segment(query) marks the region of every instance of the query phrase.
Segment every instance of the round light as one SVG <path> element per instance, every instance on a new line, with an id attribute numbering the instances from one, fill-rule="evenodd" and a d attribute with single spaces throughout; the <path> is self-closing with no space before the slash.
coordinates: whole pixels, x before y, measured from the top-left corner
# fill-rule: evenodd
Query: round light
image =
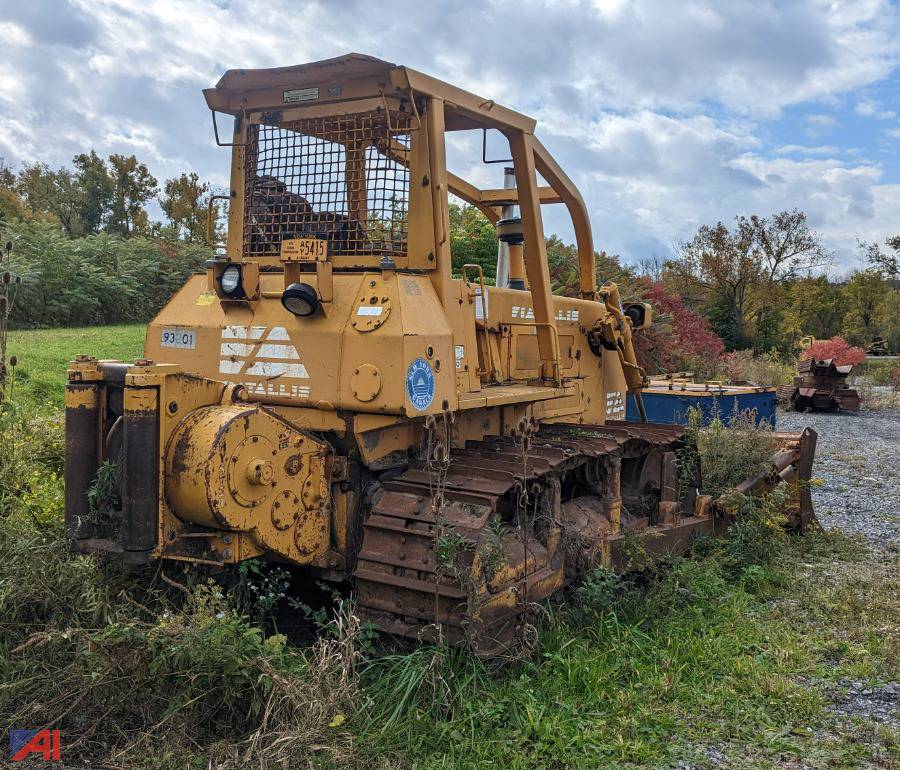
<path id="1" fill-rule="evenodd" d="M 219 280 L 220 286 L 223 294 L 228 297 L 232 297 L 239 296 L 241 292 L 241 270 L 239 266 L 235 265 L 230 265 L 224 269 Z"/>
<path id="2" fill-rule="evenodd" d="M 288 311 L 297 316 L 303 317 L 312 315 L 318 309 L 319 303 L 319 299 L 316 290 L 310 285 L 303 283 L 293 283 L 286 288 L 281 298 L 281 303 Z"/>

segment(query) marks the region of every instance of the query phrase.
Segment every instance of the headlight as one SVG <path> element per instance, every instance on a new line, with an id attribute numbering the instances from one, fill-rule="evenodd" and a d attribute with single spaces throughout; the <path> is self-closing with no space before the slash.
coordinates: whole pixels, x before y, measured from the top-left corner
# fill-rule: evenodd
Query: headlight
<path id="1" fill-rule="evenodd" d="M 240 298 L 243 294 L 241 282 L 241 268 L 237 265 L 229 265 L 222 273 L 219 279 L 220 287 L 223 294 L 229 298 Z"/>
<path id="2" fill-rule="evenodd" d="M 648 321 L 647 305 L 643 303 L 631 303 L 624 306 L 624 315 L 631 320 L 633 329 L 640 329 L 650 325 L 646 322 Z"/>
<path id="3" fill-rule="evenodd" d="M 286 288 L 281 298 L 281 303 L 288 311 L 297 316 L 303 317 L 312 315 L 317 309 L 319 305 L 319 299 L 316 290 L 310 285 L 303 283 L 293 283 Z"/>

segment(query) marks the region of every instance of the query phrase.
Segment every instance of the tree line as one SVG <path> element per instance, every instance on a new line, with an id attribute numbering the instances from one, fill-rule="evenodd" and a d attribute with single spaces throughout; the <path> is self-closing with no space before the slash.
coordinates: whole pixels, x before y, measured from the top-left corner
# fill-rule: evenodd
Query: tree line
<path id="1" fill-rule="evenodd" d="M 900 234 L 879 243 L 859 243 L 862 267 L 839 279 L 828 274 L 832 256 L 801 210 L 738 217 L 730 224 L 705 225 L 664 259 L 645 259 L 632 266 L 605 252 L 596 253 L 598 281 L 616 280 L 630 299 L 646 298 L 657 307 L 657 324 L 640 343 L 654 370 L 678 368 L 712 369 L 708 359 L 720 356 L 721 350 L 793 351 L 804 334 L 824 339 L 840 334 L 856 345 L 865 345 L 880 337 L 894 350 L 900 349 Z M 41 163 L 26 164 L 17 170 L 0 161 L 0 226 L 3 241 L 14 241 L 13 265 L 23 279 L 21 300 L 11 323 L 20 326 L 83 324 L 147 320 L 213 252 L 205 243 L 207 205 L 215 191 L 195 173 L 184 173 L 160 183 L 137 157 L 113 154 L 104 159 L 93 151 L 75 156 L 70 167 L 53 168 Z M 481 265 L 487 281 L 494 281 L 497 246 L 496 231 L 475 207 L 453 203 L 449 207 L 451 252 L 455 271 L 470 261 Z M 577 294 L 578 262 L 576 248 L 552 234 L 546 241 L 554 292 Z M 155 200 L 166 219 L 152 222 L 147 208 Z"/>
<path id="2" fill-rule="evenodd" d="M 139 235 L 180 240 L 190 243 L 204 243 L 209 200 L 214 193 L 209 182 L 202 182 L 196 172 L 183 173 L 160 184 L 145 164 L 132 155 L 111 154 L 104 160 L 94 150 L 74 156 L 71 167 L 52 168 L 44 163 L 26 163 L 17 172 L 0 158 L 0 225 L 13 221 L 41 221 L 56 224 L 67 237 L 76 238 L 105 233 L 126 238 Z M 146 207 L 153 201 L 157 202 L 166 218 L 164 222 L 150 221 Z"/>
<path id="3" fill-rule="evenodd" d="M 692 238 L 680 244 L 668 258 L 647 258 L 628 266 L 617 256 L 596 251 L 597 281 L 615 280 L 630 300 L 645 298 L 654 303 L 661 326 L 668 326 L 679 340 L 656 339 L 656 364 L 651 369 L 691 368 L 709 372 L 713 368 L 710 360 L 698 360 L 704 350 L 710 351 L 706 359 L 720 355 L 722 349 L 729 352 L 749 349 L 759 353 L 794 354 L 803 336 L 827 339 L 840 334 L 855 345 L 865 346 L 878 338 L 887 340 L 889 348 L 900 352 L 900 235 L 888 238 L 882 244 L 858 242 L 861 267 L 840 278 L 830 274 L 833 257 L 802 211 L 796 209 L 768 215 L 737 216 L 731 226 L 722 222 L 701 226 Z M 450 206 L 452 252 L 455 270 L 468 260 L 482 264 L 486 276 L 493 281 L 497 239 L 487 218 L 471 206 Z M 578 287 L 578 264 L 576 248 L 551 235 L 546 241 L 554 292 L 575 295 Z"/>
<path id="4" fill-rule="evenodd" d="M 16 171 L 0 160 L 0 239 L 13 243 L 9 269 L 22 278 L 10 324 L 19 327 L 86 325 L 149 320 L 192 273 L 201 271 L 213 252 L 205 243 L 207 207 L 213 189 L 195 173 L 184 173 L 161 184 L 136 157 L 113 154 L 104 160 L 93 151 L 75 156 L 71 167 L 52 168 L 42 163 L 25 164 Z M 163 222 L 151 221 L 147 208 L 155 199 L 166 218 Z"/>

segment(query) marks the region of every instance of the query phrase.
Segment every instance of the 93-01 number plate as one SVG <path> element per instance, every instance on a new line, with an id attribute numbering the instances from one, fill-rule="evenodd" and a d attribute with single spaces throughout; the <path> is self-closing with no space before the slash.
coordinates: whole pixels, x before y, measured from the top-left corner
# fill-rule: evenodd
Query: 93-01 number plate
<path id="1" fill-rule="evenodd" d="M 161 336 L 161 345 L 165 347 L 195 350 L 196 342 L 195 330 L 191 329 L 174 327 L 167 327 L 162 329 Z"/>

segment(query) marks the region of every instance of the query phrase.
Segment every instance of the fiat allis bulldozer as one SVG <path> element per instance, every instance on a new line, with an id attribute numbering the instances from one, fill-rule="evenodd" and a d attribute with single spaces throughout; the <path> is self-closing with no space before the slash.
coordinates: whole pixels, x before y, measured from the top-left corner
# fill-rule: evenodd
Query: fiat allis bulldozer
<path id="1" fill-rule="evenodd" d="M 464 644 L 487 656 L 515 640 L 529 606 L 558 591 L 598 564 L 626 570 L 635 542 L 653 557 L 682 552 L 696 534 L 720 532 L 729 520 L 722 505 L 699 492 L 702 472 L 681 426 L 624 421 L 626 392 L 639 397 L 645 376 L 636 359 L 631 335 L 653 322 L 648 304 L 623 304 L 614 283 L 596 284 L 592 235 L 585 204 L 573 183 L 535 136 L 535 120 L 407 67 L 353 54 L 326 61 L 277 69 L 228 71 L 205 95 L 218 144 L 231 148 L 226 237 L 203 274 L 192 276 L 148 326 L 143 360 L 127 363 L 80 356 L 69 366 L 66 402 L 66 523 L 76 549 L 107 553 L 133 564 L 172 562 L 219 567 L 259 558 L 304 568 L 310 580 L 353 581 L 359 614 L 389 634 Z M 497 229 L 502 257 L 498 285 L 488 285 L 478 264 L 452 272 L 448 199 L 452 195 L 478 208 Z M 815 434 L 784 436 L 769 472 L 742 485 L 745 491 L 764 489 L 783 479 L 796 487 L 792 524 L 802 526 L 813 516 L 808 489 Z M 576 236 L 581 295 L 553 296 L 541 216 L 543 206 L 565 206 Z M 447 146 L 474 147 L 507 166 L 504 184 L 485 190 L 447 169 Z M 99 520 L 88 501 L 99 473 L 113 476 L 116 500 L 112 514 Z"/>

